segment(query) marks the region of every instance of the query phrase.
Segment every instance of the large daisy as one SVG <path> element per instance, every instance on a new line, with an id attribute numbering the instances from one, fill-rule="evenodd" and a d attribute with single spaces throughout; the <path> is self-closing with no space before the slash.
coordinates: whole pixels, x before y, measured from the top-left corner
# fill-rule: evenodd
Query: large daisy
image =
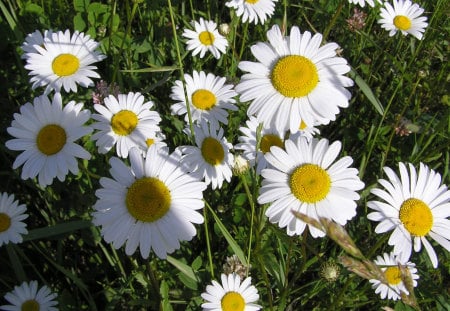
<path id="1" fill-rule="evenodd" d="M 85 87 L 94 86 L 94 82 L 89 78 L 97 78 L 101 77 L 94 71 L 97 67 L 91 65 L 102 60 L 107 57 L 96 50 L 99 45 L 99 43 L 91 39 L 89 35 L 76 31 L 71 35 L 69 29 L 64 32 L 60 31 L 51 33 L 44 33 L 42 46 L 35 44 L 31 47 L 37 52 L 27 53 L 25 69 L 30 70 L 32 89 L 46 85 L 44 93 L 47 94 L 53 90 L 59 92 L 62 87 L 67 92 L 72 91 L 77 92 L 77 84 Z M 40 40 L 39 36 L 35 36 L 35 38 Z"/>
<path id="2" fill-rule="evenodd" d="M 309 141 L 304 137 L 300 137 L 296 140 L 285 140 L 285 150 L 275 146 L 271 147 L 270 152 L 265 154 L 266 159 L 273 168 L 268 168 L 262 171 L 263 180 L 258 199 L 259 204 L 271 203 L 265 214 L 272 223 L 278 223 L 280 228 L 287 227 L 287 235 L 302 234 L 307 224 L 293 216 L 292 211 L 296 211 L 318 220 L 322 217 L 333 220 L 342 226 L 356 215 L 356 205 L 355 200 L 359 200 L 359 194 L 355 191 L 362 189 L 364 185 L 357 176 L 358 171 L 354 168 L 349 168 L 353 161 L 350 156 L 346 156 L 334 162 L 341 149 L 341 144 L 338 140 L 330 145 L 327 139 L 313 139 Z M 310 232 L 313 237 L 324 236 L 324 232 L 309 225 Z"/>
<path id="3" fill-rule="evenodd" d="M 307 124 L 312 124 L 317 121 L 321 124 L 326 124 L 335 119 L 340 107 L 348 107 L 350 96 L 349 92 L 345 87 L 353 86 L 353 80 L 343 75 L 351 70 L 344 58 L 336 57 L 336 50 L 339 46 L 335 43 L 327 43 L 321 47 L 322 35 L 318 34 L 312 35 L 307 31 L 301 34 L 299 28 L 295 26 L 291 29 L 290 36 L 283 36 L 279 27 L 275 24 L 267 33 L 268 42 L 260 42 L 252 46 L 251 50 L 258 62 L 243 61 L 239 63 L 239 68 L 248 73 L 243 75 L 240 83 L 234 88 L 240 95 L 240 102 L 252 101 L 247 112 L 249 116 L 255 114 L 264 123 L 274 123 L 277 128 L 284 129 L 290 129 L 293 134 L 297 131 L 302 120 Z"/>
<path id="4" fill-rule="evenodd" d="M 15 138 L 6 142 L 6 147 L 12 150 L 23 151 L 16 159 L 13 164 L 13 170 L 23 165 L 21 179 L 26 179 L 38 176 L 38 181 L 41 186 L 50 185 L 56 176 L 62 182 L 70 170 L 73 174 L 78 174 L 78 163 L 75 158 L 89 159 L 90 155 L 86 150 L 74 142 L 92 132 L 92 128 L 84 125 L 89 119 L 91 114 L 89 110 L 83 109 L 83 104 L 71 101 L 63 107 L 61 94 L 56 92 L 51 103 L 47 96 L 43 95 L 35 98 L 33 104 L 27 103 L 20 108 L 20 113 L 15 113 L 11 126 L 6 131 Z"/>
<path id="5" fill-rule="evenodd" d="M 217 129 L 213 123 L 209 125 L 203 121 L 200 125 L 194 127 L 195 138 L 196 146 L 180 146 L 180 151 L 184 154 L 182 158 L 182 164 L 185 169 L 192 172 L 199 179 L 204 179 L 207 185 L 212 184 L 212 189 L 221 188 L 224 181 L 230 182 L 232 175 L 232 169 L 234 161 L 234 157 L 230 150 L 234 147 L 225 139 L 223 128 Z"/>
<path id="6" fill-rule="evenodd" d="M 4 296 L 6 300 L 11 304 L 9 305 L 4 305 L 0 306 L 1 310 L 17 311 L 32 310 L 52 311 L 56 311 L 59 309 L 55 306 L 59 303 L 55 300 L 58 294 L 52 293 L 50 289 L 45 285 L 38 289 L 38 281 L 33 281 L 29 282 L 24 282 L 19 286 L 15 286 L 13 291 L 9 292 Z"/>
<path id="7" fill-rule="evenodd" d="M 391 168 L 385 167 L 384 171 L 390 180 L 380 179 L 379 182 L 384 189 L 374 188 L 370 192 L 378 197 L 383 201 L 368 201 L 367 206 L 375 211 L 367 215 L 369 220 L 380 222 L 375 229 L 375 233 L 383 233 L 393 230 L 388 243 L 394 246 L 394 253 L 404 262 L 409 260 L 413 247 L 415 252 L 421 251 L 422 242 L 434 267 L 438 267 L 438 258 L 427 237 L 431 238 L 446 249 L 450 251 L 450 207 L 450 192 L 446 185 L 441 184 L 441 175 L 422 163 L 421 162 L 418 173 L 412 164 L 408 165 L 409 171 L 404 163 L 399 162 L 400 178 Z"/>
<path id="8" fill-rule="evenodd" d="M 193 71 L 193 75 L 185 74 L 186 89 L 192 120 L 198 122 L 203 120 L 214 124 L 217 128 L 220 122 L 224 124 L 228 124 L 228 110 L 236 111 L 237 107 L 233 104 L 236 102 L 234 98 L 237 94 L 233 89 L 233 85 L 225 84 L 226 79 L 223 77 L 216 76 L 211 73 Z M 172 88 L 171 98 L 178 102 L 171 106 L 172 113 L 176 115 L 185 115 L 185 121 L 188 122 L 185 92 L 182 81 L 177 80 Z"/>
<path id="9" fill-rule="evenodd" d="M 221 277 L 222 285 L 213 279 L 212 285 L 207 285 L 206 292 L 202 293 L 201 296 L 205 301 L 202 305 L 203 311 L 253 311 L 260 310 L 262 307 L 256 304 L 259 298 L 258 292 L 255 286 L 251 285 L 251 277 L 246 278 L 242 283 L 239 275 L 233 273 L 228 275 L 222 274 Z"/>
<path id="10" fill-rule="evenodd" d="M 350 2 L 348 3 L 354 4 L 358 4 L 362 7 L 364 7 L 366 3 L 372 7 L 376 6 L 375 5 L 374 0 L 347 0 Z M 375 0 L 379 3 L 381 3 L 381 0 Z"/>
<path id="11" fill-rule="evenodd" d="M 381 8 L 380 13 L 381 18 L 378 21 L 385 30 L 389 31 L 389 36 L 393 36 L 399 31 L 404 35 L 410 34 L 420 40 L 422 39 L 425 28 L 429 25 L 426 23 L 427 17 L 421 16 L 424 11 L 419 5 L 408 0 L 393 0 L 393 6 L 387 2 L 384 3 L 384 8 Z"/>
<path id="12" fill-rule="evenodd" d="M 193 50 L 192 55 L 194 56 L 200 53 L 200 58 L 204 57 L 207 51 L 211 52 L 215 58 L 219 59 L 221 54 L 221 53 L 225 53 L 228 43 L 227 39 L 220 34 L 217 28 L 217 24 L 212 21 L 205 21 L 202 17 L 198 22 L 194 20 L 194 25 L 195 31 L 189 29 L 185 29 L 182 36 L 188 39 L 187 44 L 187 50 Z"/>
<path id="13" fill-rule="evenodd" d="M 93 128 L 99 130 L 92 137 L 99 149 L 99 153 L 106 153 L 116 145 L 116 152 L 119 157 L 126 158 L 131 147 L 141 147 L 147 145 L 147 139 L 156 137 L 156 133 L 160 131 L 158 124 L 161 120 L 158 112 L 150 110 L 154 104 L 150 101 L 144 103 L 144 98 L 143 94 L 131 92 L 127 94 L 119 94 L 117 98 L 111 95 L 104 99 L 104 105 L 95 104 L 94 109 L 100 114 L 93 114 L 92 118 L 98 122 L 92 124 Z"/>
<path id="14" fill-rule="evenodd" d="M 115 157 L 110 159 L 112 179 L 104 177 L 99 180 L 102 188 L 96 191 L 98 200 L 94 206 L 93 223 L 98 226 L 102 226 L 101 232 L 106 242 L 111 243 L 117 249 L 126 243 L 125 251 L 127 255 L 132 255 L 139 246 L 142 258 L 148 258 L 152 248 L 159 258 L 166 258 L 167 254 L 172 252 L 180 247 L 180 241 L 189 241 L 197 233 L 194 224 L 199 224 L 203 222 L 203 216 L 196 211 L 204 207 L 202 191 L 206 188 L 205 184 L 180 168 L 179 164 L 181 155 L 176 152 L 168 155 L 168 148 L 153 145 L 149 148 L 145 159 L 137 148 L 132 148 L 129 156 L 131 167 L 126 166 L 122 161 Z"/>
<path id="15" fill-rule="evenodd" d="M 275 3 L 279 0 L 232 0 L 225 3 L 225 5 L 232 8 L 236 10 L 236 16 L 242 16 L 242 22 L 247 22 L 257 24 L 259 23 L 264 24 L 267 18 L 269 18 L 273 15 L 275 8 Z"/>
<path id="16" fill-rule="evenodd" d="M 419 277 L 414 263 L 402 261 L 392 253 L 384 253 L 383 256 L 379 256 L 374 260 L 375 264 L 379 266 L 388 284 L 386 284 L 376 279 L 369 280 L 375 290 L 375 294 L 379 294 L 382 299 L 389 299 L 396 300 L 401 299 L 400 293 L 402 292 L 408 295 L 409 293 L 402 280 L 402 271 L 399 267 L 399 265 L 404 267 L 411 275 L 410 275 L 413 287 L 417 287 L 417 280 Z"/>
<path id="17" fill-rule="evenodd" d="M 14 201 L 14 195 L 9 195 L 6 193 L 1 193 L 0 196 L 0 247 L 4 244 L 11 242 L 15 244 L 20 243 L 23 241 L 22 235 L 26 235 L 28 232 L 26 223 L 22 222 L 24 220 L 29 216 L 25 214 L 26 210 L 26 206 L 22 204 L 18 206 L 18 201 Z"/>

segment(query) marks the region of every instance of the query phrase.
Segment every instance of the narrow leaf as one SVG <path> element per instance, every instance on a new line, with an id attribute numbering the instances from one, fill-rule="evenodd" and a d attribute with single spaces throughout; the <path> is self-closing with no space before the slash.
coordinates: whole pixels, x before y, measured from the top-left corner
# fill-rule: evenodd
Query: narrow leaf
<path id="1" fill-rule="evenodd" d="M 29 241 L 39 239 L 43 239 L 56 236 L 63 234 L 71 233 L 78 230 L 83 229 L 89 228 L 92 224 L 89 220 L 77 220 L 75 221 L 67 222 L 54 225 L 54 226 L 35 229 L 29 231 L 28 235 L 24 236 L 24 241 Z"/>
<path id="2" fill-rule="evenodd" d="M 368 84 L 367 84 L 363 78 L 352 69 L 351 69 L 349 74 L 352 79 L 354 79 L 355 82 L 366 97 L 369 100 L 380 115 L 384 115 L 384 109 L 380 101 L 372 91 Z"/>

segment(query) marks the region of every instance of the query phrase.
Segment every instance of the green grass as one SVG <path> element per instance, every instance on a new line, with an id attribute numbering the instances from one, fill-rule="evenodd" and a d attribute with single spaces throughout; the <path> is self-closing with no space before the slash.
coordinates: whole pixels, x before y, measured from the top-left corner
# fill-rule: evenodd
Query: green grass
<path id="1" fill-rule="evenodd" d="M 90 223 L 99 176 L 110 176 L 108 160 L 114 154 L 100 155 L 88 137 L 82 142 L 94 157 L 81 163 L 79 176 L 68 175 L 65 182 L 55 181 L 43 190 L 35 181 L 20 179 L 21 169 L 11 170 L 17 153 L 5 148 L 5 142 L 12 138 L 6 131 L 19 107 L 42 93 L 42 89 L 32 90 L 20 49 L 26 35 L 36 29 L 77 30 L 86 32 L 99 42 L 107 59 L 97 65 L 103 80 L 118 83 L 122 92 L 138 91 L 154 102 L 162 118 L 161 126 L 171 151 L 177 146 L 190 143 L 190 138 L 182 133 L 183 119 L 170 115 L 170 90 L 174 81 L 197 69 L 226 77 L 230 83 L 237 83 L 242 73 L 237 67 L 240 60 L 254 60 L 250 50 L 251 44 L 266 40 L 266 31 L 274 24 L 327 34 L 323 41 L 338 43 L 352 68 L 350 75 L 355 81 L 349 109 L 342 109 L 335 122 L 320 127 L 322 137 L 343 142 L 342 155 L 351 155 L 365 185 L 358 203 L 358 215 L 346 225 L 346 230 L 368 260 L 392 249 L 387 244 L 388 234 L 380 235 L 374 232 L 375 224 L 367 219 L 367 201 L 374 198 L 369 191 L 383 175 L 382 168 L 387 165 L 397 171 L 397 162 L 424 163 L 440 173 L 444 184 L 449 184 L 450 141 L 449 58 L 450 11 L 446 0 L 417 1 L 425 10 L 429 25 L 422 41 L 398 34 L 391 38 L 377 23 L 378 11 L 366 6 L 366 26 L 358 32 L 350 32 L 346 22 L 355 8 L 346 1 L 283 0 L 277 3 L 275 15 L 264 25 L 243 24 L 222 1 L 155 1 L 23 0 L 0 0 L 0 7 L 0 78 L 0 132 L 0 192 L 14 193 L 19 202 L 27 205 L 29 217 L 26 221 L 30 232 L 21 244 L 0 247 L 0 297 L 24 281 L 37 280 L 58 294 L 59 310 L 201 310 L 201 294 L 212 279 L 219 279 L 227 257 L 235 254 L 251 266 L 249 274 L 260 295 L 260 304 L 267 310 L 377 310 L 386 305 L 398 310 L 413 310 L 408 304 L 379 299 L 368 281 L 342 267 L 339 277 L 332 283 L 320 277 L 321 268 L 330 261 L 337 262 L 346 251 L 328 237 L 315 239 L 306 231 L 302 236 L 288 237 L 285 230 L 269 223 L 264 214 L 265 207 L 256 203 L 260 181 L 252 171 L 240 177 L 236 176 L 220 190 L 205 190 L 204 225 L 197 225 L 197 237 L 185 243 L 166 260 L 160 260 L 152 253 L 149 260 L 143 260 L 138 252 L 131 256 L 126 255 L 123 248 L 116 250 L 102 239 L 99 229 Z M 440 266 L 433 270 L 425 251 L 412 255 L 420 274 L 415 294 L 421 310 L 450 310 L 450 254 L 443 248 L 434 243 Z M 201 60 L 186 50 L 182 30 L 201 17 L 230 25 L 228 52 L 218 60 L 209 55 Z M 230 114 L 226 135 L 229 142 L 237 143 L 238 127 L 245 123 L 248 103 L 238 103 L 239 110 Z M 80 88 L 78 93 L 63 94 L 64 98 L 76 100 L 92 111 L 91 89 Z M 410 121 L 413 132 L 407 136 L 396 135 L 395 130 L 402 117 Z M 0 298 L 0 305 L 7 303 Z"/>

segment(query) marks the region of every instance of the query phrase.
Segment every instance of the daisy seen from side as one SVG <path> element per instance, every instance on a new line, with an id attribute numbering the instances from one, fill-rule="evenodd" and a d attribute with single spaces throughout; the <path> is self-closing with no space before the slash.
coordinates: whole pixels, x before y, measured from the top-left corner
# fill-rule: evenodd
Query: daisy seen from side
<path id="1" fill-rule="evenodd" d="M 83 109 L 83 104 L 71 101 L 63 107 L 61 93 L 56 93 L 51 102 L 45 94 L 34 99 L 33 104 L 27 103 L 20 107 L 20 113 L 15 113 L 13 121 L 7 131 L 14 139 L 8 140 L 5 144 L 8 149 L 23 152 L 17 156 L 13 164 L 13 170 L 23 165 L 21 176 L 24 180 L 38 176 L 38 183 L 44 187 L 51 184 L 56 176 L 60 181 L 64 181 L 68 173 L 78 174 L 79 170 L 76 158 L 90 159 L 90 154 L 82 147 L 76 141 L 92 132 L 92 128 L 84 125 L 89 119 L 91 114 L 89 110 Z"/>
<path id="2" fill-rule="evenodd" d="M 27 224 L 22 221 L 28 218 L 28 214 L 25 214 L 26 210 L 26 206 L 23 204 L 18 205 L 18 201 L 14 201 L 14 195 L 9 195 L 6 193 L 1 193 L 0 196 L 0 247 L 4 244 L 12 243 L 17 244 L 23 242 L 23 237 L 21 236 L 28 234 Z"/>
<path id="3" fill-rule="evenodd" d="M 219 128 L 219 123 L 228 124 L 228 110 L 236 111 L 235 101 L 234 97 L 238 94 L 233 89 L 233 85 L 229 84 L 225 84 L 226 79 L 215 75 L 211 73 L 193 71 L 193 75 L 185 74 L 184 76 L 186 84 L 186 91 L 192 119 L 195 123 L 203 120 L 212 123 Z M 185 122 L 189 122 L 187 113 L 186 100 L 183 84 L 181 80 L 177 80 L 172 88 L 172 92 L 170 96 L 176 103 L 171 106 L 172 115 L 185 115 Z"/>
<path id="4" fill-rule="evenodd" d="M 274 13 L 275 9 L 275 5 L 278 0 L 232 0 L 225 3 L 226 6 L 235 9 L 236 15 L 242 18 L 242 22 L 245 23 L 247 22 L 257 24 L 264 24 L 267 19 L 271 17 Z"/>
<path id="5" fill-rule="evenodd" d="M 266 159 L 271 166 L 262 171 L 263 182 L 258 199 L 259 204 L 270 204 L 265 213 L 271 223 L 277 223 L 280 228 L 286 227 L 288 235 L 301 234 L 304 230 L 307 224 L 295 217 L 292 211 L 299 212 L 317 220 L 321 217 L 332 220 L 341 225 L 345 225 L 347 221 L 353 218 L 356 214 L 356 205 L 355 200 L 359 200 L 359 194 L 355 191 L 363 189 L 364 184 L 357 175 L 358 171 L 354 168 L 349 168 L 353 161 L 350 156 L 345 156 L 335 161 L 341 149 L 341 143 L 337 141 L 330 144 L 327 139 L 313 139 L 309 142 L 304 136 L 294 140 L 285 140 L 285 150 L 275 146 L 271 147 L 270 152 L 265 154 Z M 313 237 L 322 237 L 326 233 L 308 224 L 310 232 Z"/>
<path id="6" fill-rule="evenodd" d="M 197 146 L 184 146 L 178 147 L 183 155 L 181 162 L 184 169 L 190 171 L 199 179 L 204 179 L 207 185 L 211 184 L 213 190 L 221 188 L 224 181 L 230 182 L 232 175 L 232 169 L 234 161 L 234 155 L 230 152 L 233 147 L 224 136 L 224 131 L 222 127 L 217 129 L 214 124 L 209 124 L 205 122 L 201 122 L 201 124 L 194 126 L 195 140 Z"/>
<path id="7" fill-rule="evenodd" d="M 419 5 L 408 0 L 393 0 L 393 5 L 387 2 L 384 3 L 384 7 L 381 8 L 380 13 L 380 18 L 378 22 L 385 30 L 389 31 L 389 36 L 394 36 L 399 31 L 404 35 L 410 34 L 420 40 L 422 39 L 424 31 L 428 25 L 426 16 L 421 16 L 425 10 L 419 6 Z"/>
<path id="8" fill-rule="evenodd" d="M 147 139 L 156 137 L 156 133 L 160 131 L 158 124 L 161 120 L 159 113 L 150 109 L 155 105 L 152 101 L 145 102 L 144 96 L 140 93 L 129 92 L 128 94 L 119 94 L 117 97 L 110 95 L 104 99 L 104 105 L 95 104 L 94 109 L 99 113 L 91 115 L 95 122 L 91 126 L 98 131 L 92 135 L 92 140 L 96 141 L 96 145 L 100 153 L 107 153 L 115 146 L 116 152 L 118 156 L 124 158 L 128 157 L 129 150 L 133 147 L 141 147 L 147 145 Z"/>
<path id="9" fill-rule="evenodd" d="M 262 308 L 256 303 L 260 297 L 255 286 L 251 285 L 251 277 L 247 277 L 242 283 L 240 277 L 235 273 L 226 275 L 221 273 L 221 284 L 214 280 L 212 281 L 212 285 L 207 285 L 206 291 L 200 295 L 205 301 L 202 305 L 203 311 L 256 311 Z"/>
<path id="10" fill-rule="evenodd" d="M 239 68 L 245 72 L 235 89 L 240 95 L 240 102 L 251 101 L 247 114 L 256 116 L 264 123 L 273 123 L 278 129 L 289 130 L 293 133 L 297 132 L 302 120 L 307 124 L 312 124 L 317 121 L 321 124 L 327 124 L 335 119 L 340 107 L 348 107 L 351 94 L 346 88 L 353 85 L 353 81 L 344 75 L 351 70 L 344 58 L 336 56 L 337 43 L 328 43 L 320 47 L 323 35 L 317 34 L 312 36 L 310 32 L 306 31 L 302 34 L 297 26 L 292 27 L 289 36 L 284 36 L 278 25 L 274 25 L 267 33 L 268 42 L 260 42 L 252 46 L 251 50 L 258 62 L 243 61 L 239 63 Z"/>
<path id="11" fill-rule="evenodd" d="M 203 217 L 198 211 L 204 207 L 203 195 L 206 185 L 179 166 L 181 154 L 177 151 L 169 155 L 167 147 L 160 147 L 152 145 L 144 158 L 137 148 L 132 148 L 129 155 L 131 167 L 126 166 L 122 161 L 115 157 L 110 160 L 112 178 L 104 177 L 100 179 L 101 188 L 96 191 L 97 201 L 94 206 L 93 223 L 101 228 L 101 233 L 106 242 L 111 243 L 117 249 L 126 244 L 125 249 L 126 255 L 132 255 L 139 246 L 141 255 L 144 259 L 148 258 L 151 248 L 159 258 L 166 258 L 168 254 L 180 248 L 180 241 L 190 241 L 196 234 L 195 224 L 203 223 Z"/>
<path id="12" fill-rule="evenodd" d="M 57 293 L 52 293 L 50 289 L 45 285 L 38 289 L 38 281 L 32 281 L 30 282 L 24 282 L 19 286 L 15 286 L 13 291 L 7 293 L 4 297 L 11 304 L 0 306 L 0 310 L 17 311 L 32 311 L 36 310 L 49 311 L 56 311 L 59 309 L 57 308 L 58 302 L 56 301 Z"/>
<path id="13" fill-rule="evenodd" d="M 37 51 L 32 53 L 27 53 L 25 69 L 30 70 L 31 81 L 33 89 L 45 86 L 44 94 L 47 94 L 54 90 L 59 93 L 62 87 L 67 92 L 77 92 L 77 84 L 86 87 L 93 86 L 94 84 L 91 78 L 101 78 L 95 71 L 98 67 L 91 65 L 102 60 L 107 57 L 97 50 L 99 43 L 91 39 L 89 35 L 76 31 L 71 35 L 70 30 L 61 31 L 44 34 L 43 41 L 43 46 L 34 44 L 32 48 Z"/>
<path id="14" fill-rule="evenodd" d="M 401 261 L 397 256 L 392 253 L 384 253 L 383 256 L 378 256 L 374 261 L 375 264 L 379 266 L 384 275 L 385 279 L 388 284 L 386 284 L 376 279 L 369 280 L 375 290 L 375 294 L 379 294 L 382 299 L 386 299 L 396 300 L 401 299 L 400 293 L 403 292 L 408 295 L 409 293 L 402 279 L 402 271 L 399 266 L 403 266 L 410 274 L 413 287 L 417 287 L 417 279 L 419 279 L 419 275 L 417 274 L 417 270 L 414 263 Z"/>
<path id="15" fill-rule="evenodd" d="M 312 125 L 308 125 L 302 120 L 300 125 L 298 131 L 289 135 L 289 138 L 293 140 L 297 139 L 297 137 L 302 136 L 308 139 L 309 140 L 311 140 L 315 135 L 320 134 L 320 130 L 316 127 L 315 128 L 316 123 L 315 121 Z"/>
<path id="16" fill-rule="evenodd" d="M 379 184 L 385 189 L 375 188 L 370 191 L 382 201 L 369 201 L 366 205 L 374 211 L 367 215 L 368 219 L 379 222 L 375 229 L 375 233 L 383 233 L 393 231 L 388 241 L 389 245 L 394 246 L 393 252 L 403 263 L 410 259 L 412 251 L 419 252 L 423 244 L 434 268 L 438 267 L 438 258 L 428 238 L 433 239 L 446 250 L 450 251 L 450 204 L 450 191 L 447 186 L 441 183 L 441 175 L 420 162 L 419 171 L 411 164 L 406 165 L 400 161 L 399 165 L 400 177 L 390 168 L 385 166 L 384 171 L 389 180 L 379 179 Z"/>
<path id="17" fill-rule="evenodd" d="M 217 25 L 214 21 L 205 20 L 201 17 L 199 21 L 194 21 L 194 25 L 195 30 L 185 29 L 182 36 L 188 39 L 187 44 L 187 50 L 191 50 L 194 57 L 199 54 L 200 58 L 203 58 L 208 50 L 216 59 L 220 59 L 221 54 L 225 53 L 228 43 L 227 39 L 218 32 Z"/>

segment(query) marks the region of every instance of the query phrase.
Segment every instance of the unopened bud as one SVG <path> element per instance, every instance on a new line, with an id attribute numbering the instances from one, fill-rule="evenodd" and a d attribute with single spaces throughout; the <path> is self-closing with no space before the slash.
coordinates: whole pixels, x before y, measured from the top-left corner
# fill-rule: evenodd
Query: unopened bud
<path id="1" fill-rule="evenodd" d="M 226 36 L 230 33 L 231 29 L 231 28 L 228 23 L 223 23 L 219 25 L 218 30 L 221 35 Z"/>

